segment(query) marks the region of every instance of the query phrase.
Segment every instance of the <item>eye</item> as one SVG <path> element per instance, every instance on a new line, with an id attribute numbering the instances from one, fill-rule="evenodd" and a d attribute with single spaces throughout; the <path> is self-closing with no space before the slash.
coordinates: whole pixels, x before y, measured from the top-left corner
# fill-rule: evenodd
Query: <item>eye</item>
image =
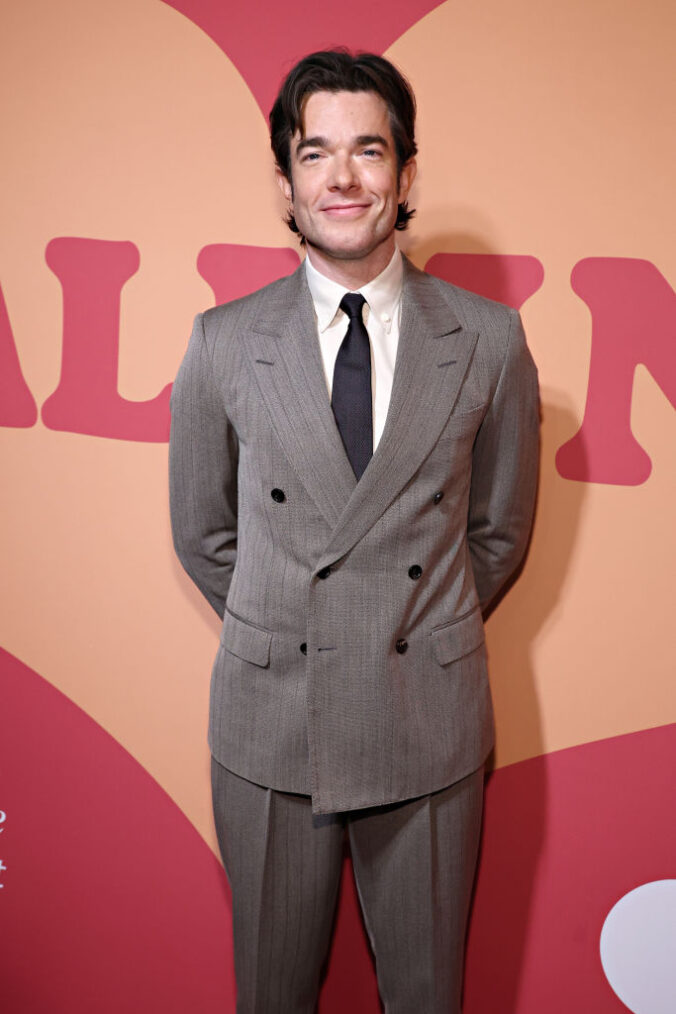
<path id="1" fill-rule="evenodd" d="M 319 160 L 321 156 L 319 152 L 314 152 L 306 152 L 301 158 L 301 162 L 313 162 Z"/>
<path id="2" fill-rule="evenodd" d="M 362 154 L 369 158 L 376 158 L 380 157 L 383 153 L 378 149 L 372 148 L 368 148 L 363 150 Z"/>

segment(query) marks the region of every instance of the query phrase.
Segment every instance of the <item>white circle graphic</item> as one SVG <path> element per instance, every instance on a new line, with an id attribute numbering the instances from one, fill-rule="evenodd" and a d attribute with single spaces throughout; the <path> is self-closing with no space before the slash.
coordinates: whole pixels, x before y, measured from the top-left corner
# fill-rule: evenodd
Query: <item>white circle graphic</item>
<path id="1" fill-rule="evenodd" d="M 646 883 L 626 894 L 612 908 L 605 920 L 600 937 L 600 953 L 602 965 L 608 982 L 621 1001 L 635 1014 L 673 1014 L 676 1010 L 676 878 Z"/>

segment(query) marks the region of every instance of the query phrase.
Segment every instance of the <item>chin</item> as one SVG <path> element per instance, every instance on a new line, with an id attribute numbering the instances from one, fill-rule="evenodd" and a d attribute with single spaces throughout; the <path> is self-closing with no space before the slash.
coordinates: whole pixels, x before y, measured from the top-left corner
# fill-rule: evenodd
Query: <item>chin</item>
<path id="1" fill-rule="evenodd" d="M 333 241 L 329 239 L 315 241 L 311 238 L 306 237 L 306 242 L 323 254 L 337 260 L 360 260 L 369 256 L 381 246 L 387 240 L 375 240 L 371 237 L 368 241 L 360 241 L 356 236 L 352 241 L 348 238 L 344 238 L 341 242 Z"/>

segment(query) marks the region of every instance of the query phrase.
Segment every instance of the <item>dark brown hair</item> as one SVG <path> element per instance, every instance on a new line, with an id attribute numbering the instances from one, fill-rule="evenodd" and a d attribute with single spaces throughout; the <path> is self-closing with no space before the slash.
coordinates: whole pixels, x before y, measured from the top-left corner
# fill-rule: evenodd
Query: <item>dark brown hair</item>
<path id="1" fill-rule="evenodd" d="M 371 53 L 351 54 L 345 47 L 309 54 L 291 70 L 283 82 L 270 114 L 271 145 L 277 165 L 287 180 L 291 183 L 291 140 L 296 131 L 303 132 L 303 110 L 305 102 L 310 95 L 317 92 L 373 92 L 382 98 L 387 108 L 396 152 L 398 172 L 416 154 L 415 129 L 416 104 L 412 89 L 408 81 L 387 59 Z M 399 203 L 395 229 L 404 230 L 415 211 L 409 211 L 407 203 Z M 300 233 L 295 220 L 290 213 L 286 221 L 293 232 Z"/>

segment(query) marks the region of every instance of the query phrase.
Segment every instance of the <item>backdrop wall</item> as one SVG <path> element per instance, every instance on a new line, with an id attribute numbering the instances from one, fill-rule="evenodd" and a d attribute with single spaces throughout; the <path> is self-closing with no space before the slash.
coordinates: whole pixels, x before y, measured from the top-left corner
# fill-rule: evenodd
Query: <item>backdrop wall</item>
<path id="1" fill-rule="evenodd" d="M 346 0 L 337 8 L 299 0 L 289 7 L 264 0 L 25 0 L 3 4 L 2 248 L 0 252 L 0 440 L 3 474 L 0 753 L 0 918 L 7 929 L 0 957 L 0 994 L 6 1012 L 234 1011 L 227 887 L 214 853 L 206 739 L 209 676 L 219 624 L 178 566 L 171 548 L 166 489 L 169 388 L 185 349 L 194 313 L 292 270 L 299 258 L 274 183 L 265 117 L 284 72 L 305 52 L 338 43 L 383 52 L 410 77 L 419 101 L 419 172 L 411 205 L 419 210 L 401 245 L 418 266 L 520 308 L 542 384 L 542 477 L 534 536 L 524 573 L 487 624 L 498 739 L 487 799 L 485 838 L 469 945 L 466 1008 L 469 1014 L 667 1013 L 676 987 L 666 948 L 676 928 L 676 694 L 673 608 L 676 372 L 673 188 L 676 142 L 671 128 L 676 9 L 662 0 L 510 1 Z M 375 983 L 349 877 L 345 883 L 321 1012 L 378 1010 Z"/>

